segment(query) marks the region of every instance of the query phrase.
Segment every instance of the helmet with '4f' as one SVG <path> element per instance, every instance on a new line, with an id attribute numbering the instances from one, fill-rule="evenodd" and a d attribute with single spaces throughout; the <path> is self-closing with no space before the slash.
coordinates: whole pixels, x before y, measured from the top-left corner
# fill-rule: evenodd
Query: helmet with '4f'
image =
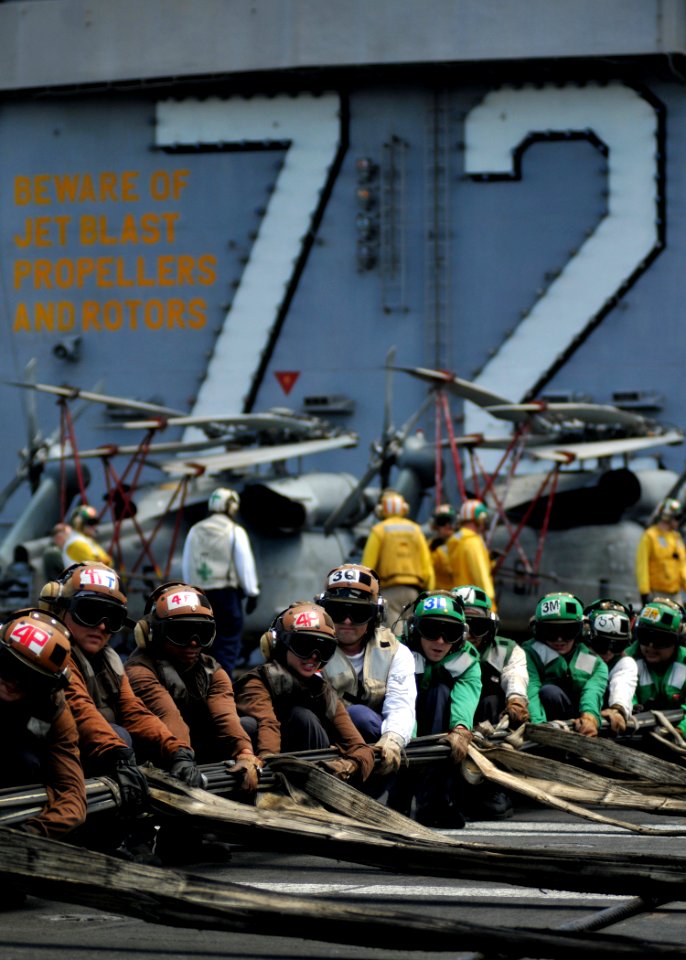
<path id="1" fill-rule="evenodd" d="M 335 627 L 332 619 L 322 607 L 313 602 L 300 601 L 292 604 L 278 615 L 261 641 L 261 649 L 267 659 L 272 658 L 283 664 L 289 651 L 300 659 L 315 659 L 323 666 L 333 657 L 337 647 Z"/>

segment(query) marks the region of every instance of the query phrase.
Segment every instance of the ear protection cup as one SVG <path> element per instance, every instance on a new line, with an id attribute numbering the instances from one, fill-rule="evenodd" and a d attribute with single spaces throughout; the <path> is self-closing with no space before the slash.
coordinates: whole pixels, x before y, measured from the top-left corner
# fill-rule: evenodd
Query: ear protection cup
<path id="1" fill-rule="evenodd" d="M 269 629 L 260 637 L 259 646 L 260 652 L 266 662 L 273 659 L 274 650 L 276 643 L 276 630 Z"/>
<path id="2" fill-rule="evenodd" d="M 133 634 L 137 649 L 138 648 L 144 650 L 149 646 L 151 630 L 149 622 L 145 619 L 140 619 L 134 626 Z"/>
<path id="3" fill-rule="evenodd" d="M 42 588 L 39 596 L 38 605 L 38 609 L 45 611 L 51 611 L 61 596 L 63 584 L 59 581 L 48 581 Z"/>

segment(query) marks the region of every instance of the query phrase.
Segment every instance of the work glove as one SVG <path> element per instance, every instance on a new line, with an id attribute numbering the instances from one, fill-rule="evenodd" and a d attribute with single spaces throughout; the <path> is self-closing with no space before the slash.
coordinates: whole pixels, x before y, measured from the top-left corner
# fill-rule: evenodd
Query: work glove
<path id="1" fill-rule="evenodd" d="M 256 608 L 259 599 L 259 595 L 255 596 L 248 596 L 246 600 L 245 609 L 246 614 L 249 615 L 253 613 Z"/>
<path id="2" fill-rule="evenodd" d="M 402 764 L 402 758 L 404 742 L 400 736 L 392 732 L 384 733 L 373 747 L 379 758 L 375 772 L 380 775 L 385 776 L 397 772 Z"/>
<path id="3" fill-rule="evenodd" d="M 332 760 L 320 761 L 318 765 L 323 769 L 330 773 L 342 781 L 346 782 L 358 772 L 358 765 L 354 760 L 347 758 L 338 758 Z"/>
<path id="4" fill-rule="evenodd" d="M 591 737 L 598 737 L 598 722 L 594 716 L 588 713 L 582 713 L 579 718 L 573 720 L 574 730 L 581 735 Z"/>
<path id="5" fill-rule="evenodd" d="M 105 761 L 111 761 L 112 765 L 106 774 L 116 782 L 119 788 L 121 800 L 121 810 L 130 816 L 135 816 L 146 810 L 149 800 L 149 793 L 147 779 L 137 766 L 134 751 L 126 746 L 109 751 L 105 757 Z"/>
<path id="6" fill-rule="evenodd" d="M 530 720 L 530 715 L 527 702 L 522 697 L 512 697 L 507 700 L 505 712 L 507 714 L 509 721 L 511 727 L 515 727 L 527 722 Z"/>
<path id="7" fill-rule="evenodd" d="M 601 711 L 601 716 L 607 719 L 613 735 L 617 735 L 626 732 L 627 726 L 626 716 L 623 708 L 618 705 L 611 705 L 610 707 Z"/>
<path id="8" fill-rule="evenodd" d="M 471 744 L 473 737 L 472 732 L 462 726 L 458 726 L 449 731 L 447 735 L 439 740 L 440 743 L 447 743 L 450 748 L 450 758 L 455 763 L 460 763 L 466 758 L 469 745 Z"/>
<path id="9" fill-rule="evenodd" d="M 181 748 L 174 754 L 169 772 L 174 777 L 191 786 L 203 788 L 206 784 L 207 780 L 198 768 L 195 762 L 195 753 L 189 748 Z"/>
<path id="10" fill-rule="evenodd" d="M 248 752 L 242 752 L 237 755 L 236 760 L 227 762 L 227 766 L 230 772 L 238 774 L 240 778 L 240 789 L 253 794 L 257 789 L 263 764 L 259 758 Z"/>

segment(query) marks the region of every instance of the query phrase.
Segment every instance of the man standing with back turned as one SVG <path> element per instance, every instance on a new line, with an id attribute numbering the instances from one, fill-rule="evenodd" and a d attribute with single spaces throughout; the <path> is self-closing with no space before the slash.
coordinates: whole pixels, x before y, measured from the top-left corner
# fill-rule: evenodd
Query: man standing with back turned
<path id="1" fill-rule="evenodd" d="M 257 605 L 259 589 L 254 558 L 247 533 L 234 519 L 241 503 L 237 492 L 227 487 L 213 490 L 208 502 L 209 516 L 191 527 L 185 541 L 182 562 L 182 574 L 184 582 L 201 587 L 214 612 L 217 630 L 213 651 L 214 657 L 231 676 L 241 650 L 243 619 L 242 598 L 247 596 L 246 613 L 251 614 Z"/>

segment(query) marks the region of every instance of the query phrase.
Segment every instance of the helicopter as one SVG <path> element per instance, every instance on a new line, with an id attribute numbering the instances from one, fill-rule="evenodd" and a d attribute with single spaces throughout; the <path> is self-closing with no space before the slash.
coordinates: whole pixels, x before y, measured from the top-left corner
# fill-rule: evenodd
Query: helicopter
<path id="1" fill-rule="evenodd" d="M 437 438 L 437 448 L 450 447 L 456 474 L 456 499 L 479 498 L 489 507 L 490 520 L 485 539 L 491 553 L 500 620 L 503 631 L 513 635 L 525 635 L 538 597 L 548 592 L 562 590 L 578 595 L 586 604 L 600 597 L 612 597 L 637 608 L 640 602 L 634 571 L 636 550 L 645 527 L 654 520 L 659 505 L 666 497 L 678 497 L 686 480 L 686 471 L 680 475 L 661 467 L 658 461 L 630 458 L 684 441 L 683 431 L 667 427 L 637 411 L 611 405 L 546 397 L 516 404 L 450 372 L 417 367 L 396 369 L 427 384 L 442 412 L 448 439 Z M 476 406 L 499 422 L 512 424 L 512 433 L 490 436 L 479 434 L 455 435 L 449 413 L 448 396 Z M 436 479 L 436 504 L 445 499 L 441 489 L 441 464 L 437 456 Z M 488 469 L 482 451 L 496 457 L 494 467 Z"/>
<path id="2" fill-rule="evenodd" d="M 127 580 L 130 610 L 142 612 L 145 595 L 160 581 L 180 576 L 180 558 L 187 528 L 205 516 L 210 493 L 218 486 L 232 486 L 240 495 L 239 520 L 249 534 L 261 583 L 260 601 L 245 622 L 245 634 L 261 633 L 275 615 L 297 596 L 310 597 L 319 593 L 324 572 L 356 555 L 370 525 L 364 523 L 379 493 L 370 487 L 343 523 L 327 523 L 359 483 L 354 475 L 343 472 L 301 471 L 301 458 L 358 444 L 358 435 L 332 427 L 320 418 L 277 408 L 263 412 L 194 417 L 166 406 L 74 387 L 36 382 L 34 365 L 29 366 L 25 380 L 10 383 L 30 393 L 56 396 L 61 413 L 60 428 L 45 440 L 32 423 L 29 443 L 20 453 L 20 467 L 0 496 L 3 505 L 22 482 L 30 482 L 32 498 L 0 543 L 0 604 L 17 607 L 21 592 L 26 599 L 37 594 L 44 579 L 42 559 L 54 524 L 68 518 L 76 503 L 87 503 L 91 494 L 89 462 L 100 461 L 105 471 L 106 485 L 97 536 Z M 421 436 L 408 436 L 417 418 L 413 417 L 383 450 L 384 472 L 397 463 L 400 486 L 416 509 L 433 476 L 433 452 Z M 118 417 L 107 429 L 136 435 L 136 441 L 79 448 L 74 424 L 84 404 L 104 406 Z M 157 441 L 164 430 L 177 428 L 201 431 L 205 439 Z M 288 470 L 288 461 L 299 463 L 297 468 Z M 140 482 L 145 471 L 154 478 Z"/>
<path id="3" fill-rule="evenodd" d="M 40 558 L 49 541 L 48 532 L 76 498 L 86 500 L 87 461 L 101 459 L 109 478 L 99 535 L 128 577 L 133 608 L 158 580 L 180 575 L 180 551 L 187 528 L 205 515 L 208 494 L 218 485 L 232 485 L 241 495 L 240 519 L 250 534 L 265 598 L 246 621 L 246 633 L 258 631 L 295 596 L 312 597 L 319 591 L 322 572 L 340 563 L 359 559 L 374 516 L 373 510 L 381 490 L 391 485 L 410 503 L 410 515 L 418 519 L 428 504 L 477 497 L 488 505 L 491 518 L 486 539 L 493 558 L 501 627 L 515 636 L 525 632 L 536 598 L 552 589 L 568 590 L 588 601 L 607 594 L 628 603 L 638 603 L 633 567 L 638 540 L 660 501 L 678 492 L 686 478 L 652 464 L 630 469 L 629 457 L 683 441 L 683 434 L 633 411 L 591 402 L 563 402 L 545 399 L 516 404 L 448 371 L 396 366 L 393 346 L 387 353 L 383 428 L 362 477 L 342 472 L 287 472 L 286 461 L 329 450 L 357 445 L 357 435 L 332 429 L 326 422 L 281 408 L 259 413 L 197 417 L 156 404 L 28 380 L 13 385 L 55 395 L 65 408 L 74 402 L 103 404 L 122 413 L 120 421 L 109 428 L 144 434 L 136 444 L 106 444 L 78 451 L 74 429 L 63 430 L 61 439 L 34 445 L 33 462 L 24 450 L 19 474 L 39 476 L 30 504 L 0 544 L 0 563 L 9 571 L 18 544 L 28 549 L 30 564 L 40 578 Z M 400 429 L 394 428 L 392 416 L 392 378 L 397 372 L 421 380 L 428 388 L 424 400 Z M 512 425 L 509 435 L 456 434 L 455 427 L 463 418 L 450 410 L 450 398 L 476 405 L 499 422 Z M 206 439 L 157 442 L 155 437 L 170 427 L 201 429 Z M 436 437 L 431 442 L 417 426 L 433 405 Z M 137 486 L 143 463 L 165 477 Z M 447 449 L 455 473 L 453 491 L 443 459 Z M 489 471 L 482 461 L 486 451 L 496 455 L 497 465 Z M 113 461 L 129 458 L 125 468 L 115 471 Z"/>

